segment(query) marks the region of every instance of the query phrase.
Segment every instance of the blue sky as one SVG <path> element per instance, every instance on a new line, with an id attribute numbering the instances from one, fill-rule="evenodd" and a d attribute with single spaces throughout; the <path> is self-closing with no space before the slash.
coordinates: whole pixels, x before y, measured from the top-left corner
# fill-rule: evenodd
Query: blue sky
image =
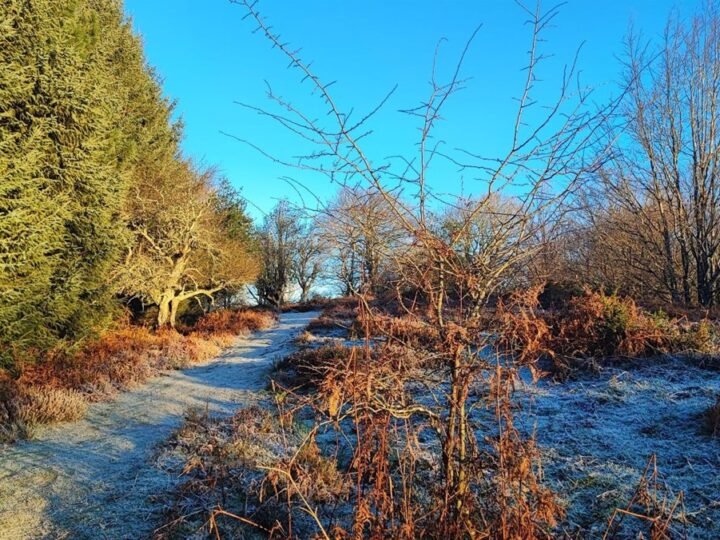
<path id="1" fill-rule="evenodd" d="M 284 40 L 301 49 L 322 79 L 337 81 L 332 90 L 343 108 L 368 111 L 397 83 L 398 90 L 373 122 L 374 133 L 366 145 L 375 157 L 412 152 L 418 122 L 397 112 L 418 104 L 427 94 L 434 50 L 440 38 L 447 38 L 441 49 L 440 68 L 448 72 L 474 28 L 483 25 L 466 59 L 464 74 L 470 78 L 466 89 L 452 98 L 438 135 L 449 144 L 489 155 L 500 154 L 507 143 L 508 127 L 512 119 L 514 99 L 519 93 L 530 35 L 525 16 L 512 0 L 334 0 L 260 0 L 260 9 Z M 282 177 L 292 174 L 221 131 L 249 140 L 273 154 L 289 157 L 303 151 L 296 138 L 233 102 L 267 106 L 265 80 L 272 84 L 273 90 L 305 109 L 319 111 L 308 86 L 299 85 L 298 73 L 286 69 L 287 61 L 258 34 L 254 34 L 252 22 L 243 19 L 243 8 L 226 0 L 125 0 L 127 12 L 144 41 L 147 59 L 163 79 L 166 94 L 178 102 L 178 112 L 185 122 L 184 152 L 200 162 L 218 167 L 252 204 L 249 209 L 257 218 L 281 197 L 297 197 Z M 580 61 L 583 82 L 595 88 L 598 100 L 610 95 L 619 81 L 622 41 L 631 23 L 649 39 L 657 39 L 671 10 L 688 17 L 703 0 L 571 0 L 563 6 L 542 47 L 554 56 L 546 65 L 535 97 L 549 102 L 557 89 L 556 79 L 582 42 Z M 431 182 L 437 191 L 473 193 L 472 181 L 447 164 L 435 170 Z M 302 175 L 298 178 L 319 197 L 330 197 L 335 189 L 324 178 Z"/>

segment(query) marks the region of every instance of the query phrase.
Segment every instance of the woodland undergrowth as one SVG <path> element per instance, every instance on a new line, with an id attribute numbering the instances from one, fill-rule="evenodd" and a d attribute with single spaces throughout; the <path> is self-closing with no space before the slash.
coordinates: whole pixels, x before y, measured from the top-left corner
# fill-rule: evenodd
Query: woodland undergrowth
<path id="1" fill-rule="evenodd" d="M 538 364 L 542 360 L 562 375 L 618 357 L 637 358 L 676 352 L 709 353 L 715 346 L 715 330 L 711 322 L 690 323 L 645 311 L 630 300 L 587 291 L 560 310 L 541 308 L 539 287 L 500 298 L 476 329 L 454 325 L 450 316 L 443 332 L 421 315 L 390 313 L 362 301 L 334 305 L 312 323 L 311 339 L 303 340 L 301 350 L 277 363 L 270 386 L 273 402 L 239 411 L 235 417 L 226 420 L 194 414 L 168 445 L 182 456 L 187 480 L 171 498 L 164 525 L 156 532 L 158 538 L 178 538 L 201 530 L 218 539 L 257 534 L 274 538 L 556 538 L 565 513 L 560 497 L 544 484 L 539 450 L 534 436 L 515 428 L 518 412 L 513 397 L 520 370 L 527 368 L 538 378 L 544 375 Z M 636 522 L 662 534 L 676 530 L 681 498 L 660 498 L 656 467 L 650 467 L 639 483 L 637 496 L 614 514 L 607 531 L 625 529 L 621 517 L 637 513 Z M 455 386 L 446 352 L 473 356 L 473 364 L 464 364 L 462 370 L 477 370 L 475 377 Z M 453 400 L 465 402 L 466 410 L 453 412 Z M 335 329 L 345 328 L 350 341 L 336 337 Z M 708 426 L 715 418 L 708 412 Z"/>

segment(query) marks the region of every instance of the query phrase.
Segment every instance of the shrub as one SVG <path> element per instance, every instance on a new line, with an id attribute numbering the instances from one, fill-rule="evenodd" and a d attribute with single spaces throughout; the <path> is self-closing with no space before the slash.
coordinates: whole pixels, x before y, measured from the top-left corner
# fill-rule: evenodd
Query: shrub
<path id="1" fill-rule="evenodd" d="M 17 423 L 19 403 L 19 392 L 17 384 L 7 375 L 0 371 L 0 442 L 15 440 L 19 427 Z"/>
<path id="2" fill-rule="evenodd" d="M 317 296 L 303 303 L 291 303 L 283 304 L 282 309 L 283 312 L 306 312 L 327 309 L 339 301 L 336 299 L 330 299 Z"/>
<path id="3" fill-rule="evenodd" d="M 596 358 L 617 356 L 634 357 L 658 354 L 692 352 L 706 354 L 717 350 L 717 332 L 713 323 L 706 319 L 689 325 L 682 319 L 671 319 L 662 311 L 650 313 L 637 306 L 632 299 L 588 291 L 585 295 L 572 300 L 566 311 L 555 314 L 554 321 L 556 337 L 553 344 L 554 349 L 564 354 Z"/>
<path id="4" fill-rule="evenodd" d="M 548 281 L 542 288 L 538 298 L 539 302 L 539 307 L 546 309 L 561 309 L 565 307 L 575 298 L 583 296 L 584 290 L 580 284 L 572 281 Z"/>
<path id="5" fill-rule="evenodd" d="M 274 316 L 270 311 L 262 310 L 245 310 L 219 310 L 208 313 L 201 317 L 196 324 L 191 330 L 200 334 L 228 334 L 241 335 L 269 328 L 275 320 Z"/>
<path id="6" fill-rule="evenodd" d="M 88 403 L 80 392 L 74 390 L 60 389 L 49 387 L 33 387 L 23 389 L 20 394 L 20 398 L 18 406 L 18 419 L 26 426 L 33 427 L 38 425 L 74 421 L 83 417 L 87 410 Z"/>
<path id="7" fill-rule="evenodd" d="M 553 356 L 550 343 L 552 338 L 550 328 L 547 321 L 538 313 L 539 299 L 542 287 L 535 287 L 524 291 L 518 291 L 512 294 L 507 301 L 499 300 L 497 306 L 493 322 L 494 333 L 497 337 L 496 345 L 502 350 L 513 354 L 519 364 L 530 366 L 542 356 Z"/>
<path id="8" fill-rule="evenodd" d="M 371 317 L 371 323 L 369 331 L 372 336 L 383 337 L 390 341 L 397 341 L 410 348 L 433 348 L 440 338 L 439 328 L 420 318 L 408 316 L 402 317 L 395 317 L 377 314 Z"/>
<path id="9" fill-rule="evenodd" d="M 285 357 L 274 367 L 273 380 L 284 386 L 302 387 L 306 389 L 313 388 L 323 380 L 324 375 L 328 368 L 333 368 L 342 364 L 353 352 L 353 348 L 335 345 L 329 345 L 318 348 L 302 350 Z"/>
<path id="10" fill-rule="evenodd" d="M 347 321 L 323 314 L 311 321 L 307 326 L 307 330 L 311 332 L 324 331 L 330 331 L 340 329 L 347 328 Z"/>
<path id="11" fill-rule="evenodd" d="M 650 316 L 637 306 L 632 299 L 586 291 L 584 295 L 571 300 L 566 311 L 555 314 L 553 324 L 553 349 L 564 355 L 586 357 L 639 356 L 666 352 L 671 349 L 674 331 L 656 318 Z"/>
<path id="12" fill-rule="evenodd" d="M 678 341 L 679 346 L 683 349 L 703 354 L 711 353 L 717 350 L 716 344 L 717 342 L 717 331 L 714 325 L 706 319 L 693 324 L 688 331 L 684 333 Z"/>
<path id="13" fill-rule="evenodd" d="M 308 331 L 304 331 L 300 334 L 299 334 L 295 340 L 296 345 L 306 345 L 310 343 L 315 339 L 313 335 L 309 332 Z"/>
<path id="14" fill-rule="evenodd" d="M 353 297 L 343 297 L 341 298 L 335 299 L 330 302 L 328 307 L 324 308 L 324 313 L 329 316 L 342 319 L 353 319 L 357 317 L 357 312 L 358 300 Z"/>
<path id="15" fill-rule="evenodd" d="M 662 311 L 651 313 L 639 307 L 632 299 L 587 290 L 580 296 L 573 297 L 565 304 L 550 310 L 541 310 L 542 287 L 537 287 L 524 291 L 516 291 L 506 300 L 499 300 L 492 320 L 493 332 L 497 337 L 497 343 L 503 350 L 512 352 L 516 360 L 522 363 L 530 363 L 541 357 L 551 358 L 556 370 L 562 372 L 585 361 L 592 361 L 603 358 L 624 357 L 632 358 L 668 353 L 697 352 L 706 354 L 717 350 L 717 332 L 714 324 L 707 320 L 689 324 L 683 319 L 671 319 Z"/>
<path id="16" fill-rule="evenodd" d="M 329 503 L 345 497 L 349 490 L 348 480 L 339 469 L 336 460 L 323 455 L 313 437 L 299 448 L 293 458 L 277 465 L 285 474 L 280 474 L 273 471 L 268 474 L 267 480 L 273 487 L 273 491 L 277 492 L 281 488 L 291 495 L 298 491 L 314 502 L 324 502 Z M 287 481 L 292 476 L 292 482 Z"/>

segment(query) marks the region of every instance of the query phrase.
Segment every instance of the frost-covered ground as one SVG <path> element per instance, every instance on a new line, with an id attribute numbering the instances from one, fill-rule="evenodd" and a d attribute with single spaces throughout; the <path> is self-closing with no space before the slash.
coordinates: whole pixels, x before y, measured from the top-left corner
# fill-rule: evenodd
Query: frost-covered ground
<path id="1" fill-rule="evenodd" d="M 675 493 L 683 490 L 690 538 L 720 538 L 720 439 L 713 439 L 701 432 L 702 414 L 720 392 L 720 372 L 701 368 L 681 359 L 636 360 L 632 365 L 604 369 L 601 374 L 586 374 L 567 382 L 544 381 L 520 389 L 524 410 L 518 415 L 526 419 L 525 428 L 536 429 L 538 442 L 542 450 L 545 479 L 568 503 L 567 528 L 581 530 L 585 538 L 601 537 L 612 509 L 627 504 L 651 454 L 656 454 L 658 467 L 668 485 Z"/>
<path id="2" fill-rule="evenodd" d="M 177 477 L 156 466 L 153 457 L 155 445 L 167 438 L 180 423 L 186 410 L 191 407 L 205 407 L 218 414 L 229 413 L 259 398 L 266 385 L 266 376 L 273 361 L 291 352 L 294 338 L 318 313 L 285 313 L 274 328 L 243 338 L 211 363 L 158 377 L 135 391 L 120 395 L 117 400 L 92 406 L 86 418 L 79 422 L 47 428 L 40 432 L 35 440 L 0 449 L 0 540 L 19 540 L 27 538 L 108 539 L 145 539 L 154 528 L 158 506 L 155 496 L 169 491 L 179 482 Z"/>
<path id="3" fill-rule="evenodd" d="M 648 358 L 604 368 L 598 373 L 579 373 L 570 380 L 559 382 L 546 378 L 533 385 L 529 377 L 518 389 L 517 421 L 527 434 L 535 433 L 542 456 L 544 480 L 562 499 L 567 509 L 567 518 L 559 531 L 575 538 L 602 538 L 607 528 L 608 520 L 616 508 L 625 508 L 636 488 L 651 455 L 655 454 L 660 475 L 675 496 L 683 492 L 686 524 L 675 523 L 675 529 L 687 534 L 689 538 L 720 539 L 720 438 L 712 438 L 702 432 L 703 413 L 720 396 L 720 369 L 703 368 L 698 361 L 675 358 Z M 432 404 L 439 396 L 428 394 L 426 385 L 413 385 L 409 390 L 423 403 Z M 343 339 L 343 331 L 325 334 L 318 344 L 362 345 Z M 475 409 L 483 426 L 492 425 L 492 411 Z M 639 531 L 641 523 L 625 517 L 625 523 Z"/>

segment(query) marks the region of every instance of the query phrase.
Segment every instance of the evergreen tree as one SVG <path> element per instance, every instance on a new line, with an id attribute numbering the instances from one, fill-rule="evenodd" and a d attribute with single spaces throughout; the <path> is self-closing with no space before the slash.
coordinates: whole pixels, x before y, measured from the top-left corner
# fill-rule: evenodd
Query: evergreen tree
<path id="1" fill-rule="evenodd" d="M 162 97 L 159 84 L 145 63 L 141 46 L 124 17 L 121 2 L 114 0 L 0 0 L 0 129 L 0 352 L 6 361 L 22 352 L 37 352 L 64 340 L 72 343 L 108 320 L 113 310 L 113 292 L 107 277 L 129 239 L 123 211 L 130 187 L 137 181 L 137 170 L 141 163 L 158 159 L 172 159 L 177 153 L 178 128 L 170 123 L 171 107 Z"/>

